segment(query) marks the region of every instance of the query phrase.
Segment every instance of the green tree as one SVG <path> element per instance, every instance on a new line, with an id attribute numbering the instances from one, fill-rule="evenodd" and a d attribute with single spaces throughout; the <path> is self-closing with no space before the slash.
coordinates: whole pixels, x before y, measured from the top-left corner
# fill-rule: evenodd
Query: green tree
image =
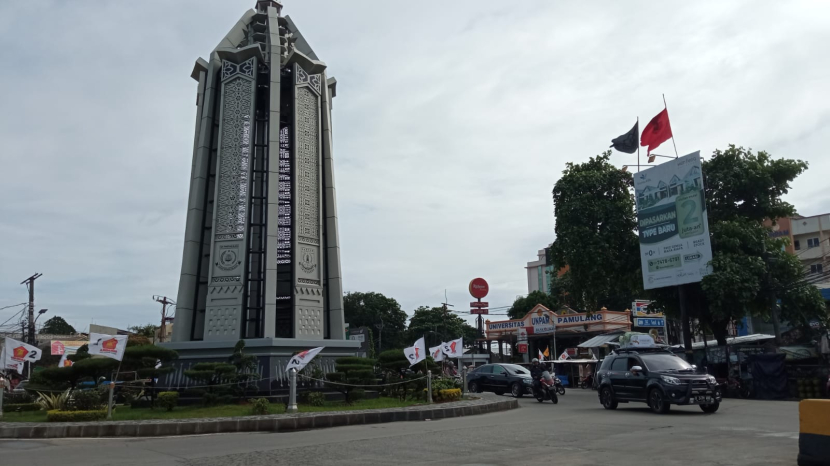
<path id="1" fill-rule="evenodd" d="M 60 316 L 54 316 L 46 321 L 40 331 L 41 334 L 62 335 L 68 335 L 75 334 L 77 331 Z"/>
<path id="2" fill-rule="evenodd" d="M 407 314 L 396 300 L 374 292 L 347 292 L 344 297 L 344 313 L 346 321 L 350 327 L 356 327 L 365 326 L 375 330 L 379 324 L 383 325 L 382 334 L 378 334 L 378 354 L 385 348 L 403 347 L 407 345 L 405 338 Z"/>
<path id="3" fill-rule="evenodd" d="M 702 327 L 712 333 L 722 346 L 726 343 L 727 325 L 748 315 L 769 319 L 773 306 L 780 306 L 779 318 L 794 325 L 806 326 L 813 317 L 827 322 L 827 311 L 819 291 L 806 280 L 804 269 L 798 258 L 784 251 L 787 239 L 772 239 L 763 221 L 795 215 L 795 208 L 780 198 L 790 190 L 790 183 L 808 167 L 805 161 L 786 159 L 774 159 L 766 152 L 755 152 L 731 144 L 726 151 L 715 150 L 712 157 L 702 164 L 708 215 L 713 250 L 712 273 L 698 283 L 685 286 L 690 318 L 698 319 Z M 679 315 L 679 304 L 676 288 L 651 289 L 649 294 L 657 301 L 655 308 L 660 307 L 670 314 Z"/>
<path id="4" fill-rule="evenodd" d="M 128 327 L 128 330 L 139 336 L 147 337 L 150 341 L 155 341 L 156 336 L 159 326 L 152 324 L 147 324 L 140 326 L 132 326 Z"/>
<path id="5" fill-rule="evenodd" d="M 508 312 L 509 319 L 521 319 L 532 309 L 537 305 L 541 304 L 553 311 L 557 311 L 561 304 L 560 299 L 556 296 L 538 290 L 532 292 L 525 296 L 516 298 Z"/>
<path id="6" fill-rule="evenodd" d="M 260 375 L 257 371 L 257 358 L 253 355 L 244 354 L 245 344 L 244 340 L 239 340 L 235 346 L 232 355 L 228 358 L 228 362 L 236 368 L 236 374 L 235 378 L 237 383 L 233 389 L 239 399 L 245 397 L 252 383 L 259 379 Z"/>
<path id="7" fill-rule="evenodd" d="M 460 317 L 440 307 L 431 307 L 422 306 L 416 309 L 410 320 L 408 331 L 408 338 L 406 344 L 401 346 L 410 346 L 414 341 L 424 335 L 427 347 L 439 345 L 439 343 L 463 337 L 465 346 L 471 346 L 477 337 L 477 329 L 468 324 Z"/>
<path id="8" fill-rule="evenodd" d="M 632 175 L 613 166 L 609 161 L 611 152 L 607 151 L 581 164 L 568 163 L 562 176 L 554 185 L 553 196 L 556 238 L 550 249 L 551 258 L 556 267 L 568 266 L 569 270 L 556 281 L 560 287 L 564 284 L 564 302 L 572 307 L 593 312 L 604 306 L 616 311 L 629 307 L 635 295 L 641 288 L 640 267 L 634 200 L 630 191 L 633 185 Z"/>

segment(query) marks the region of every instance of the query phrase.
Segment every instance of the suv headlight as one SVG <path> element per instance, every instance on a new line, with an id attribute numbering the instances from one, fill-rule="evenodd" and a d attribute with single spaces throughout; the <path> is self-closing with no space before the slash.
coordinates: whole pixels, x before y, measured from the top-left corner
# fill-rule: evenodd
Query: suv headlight
<path id="1" fill-rule="evenodd" d="M 717 382 L 715 377 L 713 376 L 709 376 L 708 379 L 709 383 L 714 384 L 718 383 Z"/>
<path id="2" fill-rule="evenodd" d="M 668 384 L 673 385 L 680 385 L 680 381 L 678 378 L 662 375 L 664 376 L 661 376 L 662 381 Z"/>
<path id="3" fill-rule="evenodd" d="M 532 380 L 530 379 L 523 379 L 525 385 L 532 385 Z"/>

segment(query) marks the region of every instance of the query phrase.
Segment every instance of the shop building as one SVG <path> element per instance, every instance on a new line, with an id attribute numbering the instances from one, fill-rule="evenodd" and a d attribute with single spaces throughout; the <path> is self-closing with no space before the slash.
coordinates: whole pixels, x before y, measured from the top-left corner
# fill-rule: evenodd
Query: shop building
<path id="1" fill-rule="evenodd" d="M 485 322 L 487 340 L 498 345 L 499 355 L 503 357 L 505 345 L 517 345 L 524 358 L 525 363 L 540 352 L 546 350 L 554 358 L 567 348 L 577 348 L 579 344 L 593 337 L 615 331 L 631 331 L 631 314 L 629 310 L 618 312 L 604 308 L 594 313 L 579 313 L 567 308 L 554 312 L 542 305 L 537 305 L 521 319 Z"/>

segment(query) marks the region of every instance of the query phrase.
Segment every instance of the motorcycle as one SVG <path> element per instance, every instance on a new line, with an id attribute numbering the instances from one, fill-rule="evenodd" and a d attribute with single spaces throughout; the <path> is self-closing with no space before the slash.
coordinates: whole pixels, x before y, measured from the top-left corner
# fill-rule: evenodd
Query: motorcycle
<path id="1" fill-rule="evenodd" d="M 590 388 L 595 389 L 594 384 L 594 379 L 593 374 L 590 374 L 584 377 L 583 377 L 580 383 L 581 388 L 584 389 Z"/>
<path id="2" fill-rule="evenodd" d="M 564 386 L 559 378 L 554 376 L 554 381 L 556 390 L 559 395 L 563 395 L 565 394 L 565 390 Z"/>
<path id="3" fill-rule="evenodd" d="M 546 400 L 551 400 L 554 404 L 558 403 L 557 391 L 554 380 L 548 371 L 544 371 L 539 381 L 538 387 L 534 384 L 533 393 L 538 402 L 543 402 Z"/>

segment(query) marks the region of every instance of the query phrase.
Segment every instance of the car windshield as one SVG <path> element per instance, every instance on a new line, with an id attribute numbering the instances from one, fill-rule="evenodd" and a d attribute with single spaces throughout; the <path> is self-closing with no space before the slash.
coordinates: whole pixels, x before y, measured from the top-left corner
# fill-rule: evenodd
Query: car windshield
<path id="1" fill-rule="evenodd" d="M 530 375 L 530 372 L 522 366 L 509 364 L 504 364 L 506 365 L 502 365 L 510 374 L 517 375 Z"/>
<path id="2" fill-rule="evenodd" d="M 675 371 L 679 372 L 686 371 L 693 371 L 691 365 L 681 358 L 675 355 L 669 354 L 649 354 L 645 355 L 641 355 L 643 362 L 646 366 L 646 369 L 653 371 Z"/>

